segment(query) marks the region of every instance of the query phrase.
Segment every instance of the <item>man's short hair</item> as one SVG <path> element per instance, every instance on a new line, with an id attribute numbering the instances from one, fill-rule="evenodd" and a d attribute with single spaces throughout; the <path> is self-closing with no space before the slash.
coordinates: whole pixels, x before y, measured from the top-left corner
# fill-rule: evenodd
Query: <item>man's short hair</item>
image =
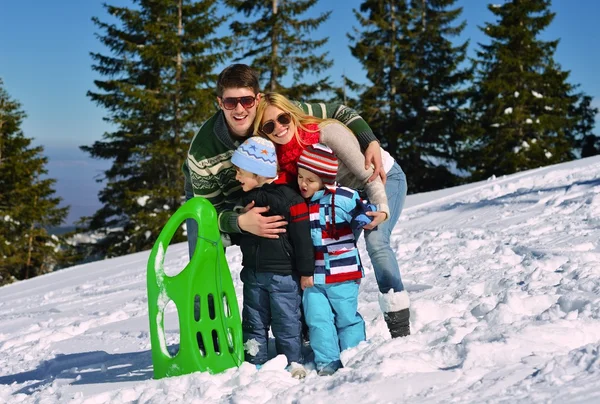
<path id="1" fill-rule="evenodd" d="M 219 75 L 217 82 L 217 96 L 221 97 L 226 89 L 235 88 L 251 88 L 255 94 L 259 94 L 259 78 L 257 72 L 249 66 L 244 64 L 233 64 L 224 69 Z"/>

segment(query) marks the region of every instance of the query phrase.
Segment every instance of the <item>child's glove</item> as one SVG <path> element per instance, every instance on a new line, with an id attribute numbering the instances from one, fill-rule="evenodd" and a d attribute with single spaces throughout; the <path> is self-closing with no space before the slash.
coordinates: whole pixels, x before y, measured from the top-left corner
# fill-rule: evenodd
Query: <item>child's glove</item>
<path id="1" fill-rule="evenodd" d="M 353 218 L 351 224 L 353 230 L 362 229 L 366 225 L 372 222 L 373 218 L 365 214 L 371 211 L 377 211 L 376 206 L 365 201 L 361 200 L 357 200 L 355 209 L 353 211 Z M 376 230 L 377 228 L 372 229 Z"/>

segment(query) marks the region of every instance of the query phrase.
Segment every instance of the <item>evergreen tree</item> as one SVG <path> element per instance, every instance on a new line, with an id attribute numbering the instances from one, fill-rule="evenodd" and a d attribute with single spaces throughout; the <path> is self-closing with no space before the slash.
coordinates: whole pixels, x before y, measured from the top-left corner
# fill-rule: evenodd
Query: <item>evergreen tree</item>
<path id="1" fill-rule="evenodd" d="M 465 27 L 465 23 L 455 23 L 463 9 L 459 7 L 452 7 L 457 0 L 365 0 L 354 13 L 362 29 L 349 37 L 353 43 L 351 52 L 364 66 L 370 83 L 360 95 L 359 106 L 363 116 L 379 135 L 384 146 L 396 159 L 408 174 L 408 188 L 412 193 L 442 188 L 457 184 L 460 180 L 453 169 L 457 164 L 456 160 L 460 151 L 464 122 L 464 106 L 467 98 L 466 83 L 472 78 L 472 70 L 460 66 L 465 59 L 468 42 L 454 46 L 450 38 L 458 36 Z"/>
<path id="2" fill-rule="evenodd" d="M 241 38 L 240 45 L 236 50 L 237 61 L 248 58 L 252 60 L 250 64 L 259 74 L 265 91 L 277 91 L 295 100 L 317 100 L 320 93 L 334 91 L 329 76 L 318 78 L 332 66 L 333 62 L 327 59 L 328 52 L 318 54 L 314 53 L 326 43 L 328 39 L 313 39 L 310 34 L 329 18 L 331 12 L 323 13 L 315 18 L 299 18 L 304 13 L 317 3 L 317 0 L 256 0 L 252 1 L 242 0 L 224 0 L 225 4 L 249 18 L 256 16 L 255 21 L 233 21 L 230 26 L 236 38 Z M 293 79 L 293 83 L 289 86 L 282 84 L 289 73 Z M 307 75 L 313 75 L 316 81 L 309 83 Z"/>
<path id="3" fill-rule="evenodd" d="M 95 248 L 111 257 L 151 248 L 160 231 L 171 215 L 183 202 L 183 177 L 181 169 L 191 138 L 201 123 L 216 112 L 214 85 L 217 77 L 211 72 L 230 55 L 225 49 L 230 39 L 217 37 L 214 32 L 228 17 L 217 15 L 217 0 L 194 2 L 190 0 L 134 0 L 137 8 L 130 8 L 105 5 L 108 14 L 117 19 L 119 24 L 111 24 L 92 18 L 103 33 L 97 37 L 112 53 L 108 55 L 93 53 L 94 69 L 105 78 L 94 82 L 99 91 L 89 91 L 87 96 L 108 111 L 107 121 L 113 124 L 115 131 L 104 134 L 103 140 L 81 148 L 95 158 L 113 160 L 112 167 L 105 172 L 106 187 L 99 193 L 103 206 L 89 221 L 89 230 L 105 232 L 106 237 Z M 181 241 L 185 238 L 181 231 L 173 241 Z"/>
<path id="4" fill-rule="evenodd" d="M 575 116 L 577 121 L 574 127 L 574 131 L 573 136 L 577 142 L 581 157 L 588 157 L 600 154 L 600 137 L 593 133 L 595 125 L 595 118 L 598 113 L 598 109 L 592 105 L 592 97 L 586 95 L 582 95 L 579 103 L 575 108 L 572 115 Z"/>
<path id="5" fill-rule="evenodd" d="M 68 207 L 58 207 L 62 199 L 54 196 L 55 179 L 43 178 L 47 173 L 46 166 L 47 158 L 42 155 L 44 149 L 40 146 L 36 147 L 31 145 L 32 139 L 25 137 L 21 129 L 22 121 L 26 116 L 19 103 L 11 98 L 4 88 L 0 79 L 0 223 L 0 285 L 23 279 L 27 279 L 53 270 L 58 262 L 60 243 L 58 238 L 48 234 L 46 227 L 61 225 L 68 213 Z"/>
<path id="6" fill-rule="evenodd" d="M 480 48 L 477 52 L 477 69 L 471 106 L 473 111 L 471 151 L 468 161 L 476 179 L 483 179 L 493 175 L 502 175 L 574 159 L 573 127 L 577 119 L 572 113 L 579 97 L 574 92 L 575 87 L 568 83 L 569 72 L 564 70 L 552 59 L 559 41 L 542 41 L 537 37 L 552 21 L 555 14 L 549 11 L 550 0 L 512 0 L 500 5 L 489 5 L 489 9 L 498 19 L 495 24 L 486 23 L 482 30 L 490 39 L 490 45 L 479 44 Z"/>

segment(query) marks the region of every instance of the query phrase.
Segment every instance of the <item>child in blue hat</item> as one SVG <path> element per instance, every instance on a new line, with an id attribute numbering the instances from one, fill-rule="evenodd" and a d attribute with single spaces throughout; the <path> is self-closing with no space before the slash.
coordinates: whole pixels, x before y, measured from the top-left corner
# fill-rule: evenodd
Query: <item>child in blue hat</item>
<path id="1" fill-rule="evenodd" d="M 307 204 L 297 191 L 288 186 L 273 183 L 277 176 L 277 158 L 274 145 L 270 140 L 259 137 L 250 137 L 236 149 L 231 160 L 236 169 L 236 178 L 245 192 L 241 202 L 242 208 L 253 202 L 256 207 L 269 207 L 268 215 L 283 215 L 288 224 L 285 233 L 280 233 L 278 238 L 264 238 L 248 233 L 242 233 L 239 242 L 242 253 L 242 270 L 240 276 L 243 283 L 243 298 L 242 325 L 246 361 L 254 364 L 258 367 L 268 360 L 267 342 L 270 327 L 273 333 L 278 354 L 284 354 L 288 361 L 288 369 L 295 378 L 304 378 L 307 372 L 301 364 L 301 290 L 299 286 L 300 280 L 312 277 L 314 270 L 314 255 Z"/>

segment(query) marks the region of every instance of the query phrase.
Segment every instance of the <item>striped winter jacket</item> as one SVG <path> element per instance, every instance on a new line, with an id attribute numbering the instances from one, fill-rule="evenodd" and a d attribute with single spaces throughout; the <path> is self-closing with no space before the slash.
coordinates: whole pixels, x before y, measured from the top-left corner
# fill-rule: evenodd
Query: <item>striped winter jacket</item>
<path id="1" fill-rule="evenodd" d="M 359 279 L 363 277 L 363 270 L 351 225 L 353 219 L 358 213 L 356 206 L 360 199 L 357 191 L 343 187 L 335 187 L 332 193 L 329 189 L 321 190 L 314 194 L 309 203 L 309 210 L 312 242 L 315 248 L 315 263 L 314 284 L 327 284 Z M 333 215 L 335 219 L 335 227 L 331 219 Z"/>

